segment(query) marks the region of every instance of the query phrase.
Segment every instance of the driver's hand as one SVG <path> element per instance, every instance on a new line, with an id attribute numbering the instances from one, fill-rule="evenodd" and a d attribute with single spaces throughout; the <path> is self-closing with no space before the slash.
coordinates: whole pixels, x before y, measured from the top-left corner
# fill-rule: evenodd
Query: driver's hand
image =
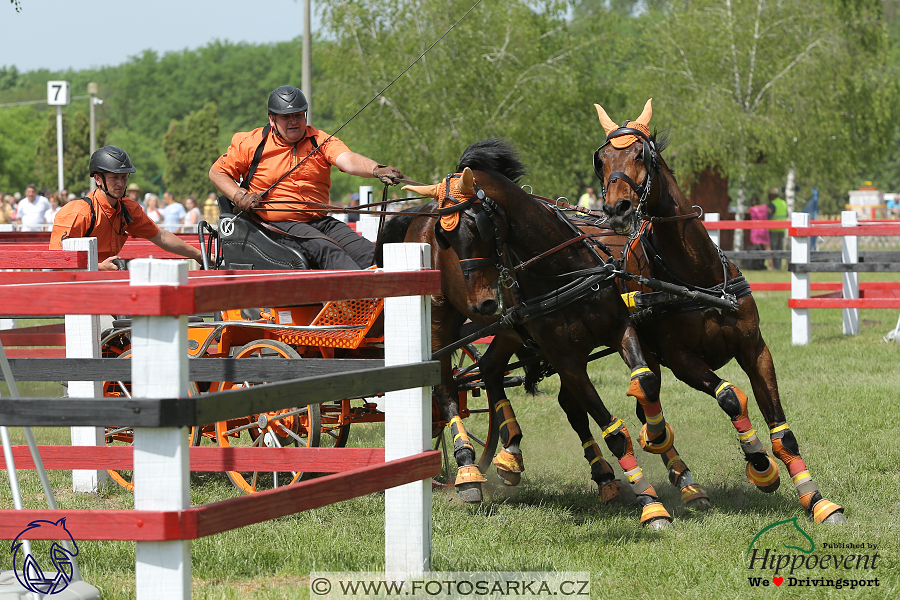
<path id="1" fill-rule="evenodd" d="M 406 179 L 400 170 L 393 166 L 377 165 L 373 171 L 373 176 L 386 185 L 396 185 Z"/>
<path id="2" fill-rule="evenodd" d="M 247 211 L 259 207 L 262 200 L 260 195 L 257 193 L 252 193 L 242 189 L 234 196 L 236 196 L 233 202 L 238 209 L 242 211 Z"/>
<path id="3" fill-rule="evenodd" d="M 112 261 L 118 260 L 118 256 L 112 256 L 98 264 L 98 271 L 118 271 L 119 267 Z"/>

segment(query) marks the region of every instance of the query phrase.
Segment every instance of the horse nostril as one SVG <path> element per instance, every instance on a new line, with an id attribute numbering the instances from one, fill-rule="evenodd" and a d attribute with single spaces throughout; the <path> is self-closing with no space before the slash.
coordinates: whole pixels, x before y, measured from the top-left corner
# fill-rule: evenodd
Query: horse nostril
<path id="1" fill-rule="evenodd" d="M 493 299 L 487 299 L 478 304 L 478 313 L 485 315 L 492 315 L 497 311 L 498 305 L 497 301 Z"/>
<path id="2" fill-rule="evenodd" d="M 616 202 L 615 207 L 615 212 L 621 216 L 625 216 L 629 211 L 632 207 L 631 202 L 623 198 Z"/>
<path id="3" fill-rule="evenodd" d="M 601 207 L 602 212 L 608 217 L 612 217 L 612 208 L 609 204 L 603 203 Z"/>

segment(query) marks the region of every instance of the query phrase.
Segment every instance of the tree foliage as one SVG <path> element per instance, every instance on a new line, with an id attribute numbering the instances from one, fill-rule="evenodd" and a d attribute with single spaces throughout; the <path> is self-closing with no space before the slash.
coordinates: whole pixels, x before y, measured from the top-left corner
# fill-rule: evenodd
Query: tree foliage
<path id="1" fill-rule="evenodd" d="M 861 165 L 886 148 L 897 119 L 897 79 L 885 69 L 887 42 L 878 1 L 848 2 L 841 0 L 692 0 L 672 3 L 669 10 L 657 14 L 646 24 L 645 37 L 655 42 L 648 45 L 645 74 L 658 88 L 656 108 L 673 130 L 678 164 L 691 173 L 715 166 L 742 185 L 764 187 L 771 182 L 782 182 L 787 166 L 796 165 L 811 183 L 839 176 L 847 186 L 856 173 L 849 165 Z"/>
<path id="2" fill-rule="evenodd" d="M 181 121 L 172 121 L 167 132 L 163 138 L 162 146 L 166 156 L 166 165 L 165 178 L 168 190 L 180 198 L 192 195 L 197 199 L 206 193 L 210 186 L 208 176 L 209 168 L 219 155 L 217 139 L 219 131 L 217 105 L 213 102 L 209 102 L 200 109 L 188 115 Z"/>
<path id="3" fill-rule="evenodd" d="M 836 211 L 850 188 L 866 178 L 900 186 L 896 157 L 885 152 L 899 136 L 897 70 L 900 60 L 899 0 L 484 0 L 407 72 L 337 133 L 353 150 L 399 167 L 416 180 L 432 181 L 452 170 L 466 145 L 490 135 L 510 139 L 531 171 L 526 180 L 541 195 L 575 197 L 595 182 L 590 157 L 604 137 L 591 104 L 601 103 L 617 122 L 637 115 L 648 97 L 654 97 L 654 124 L 668 129 L 673 139 L 666 156 L 684 181 L 709 168 L 729 177 L 733 194 L 740 187 L 754 194 L 783 183 L 786 170 L 793 165 L 803 187 L 819 186 L 823 210 Z M 146 189 L 175 184 L 180 166 L 169 163 L 162 141 L 174 120 L 176 138 L 192 113 L 215 101 L 219 125 L 212 142 L 216 149 L 206 164 L 192 166 L 204 194 L 212 189 L 205 175 L 216 154 L 226 149 L 232 135 L 266 123 L 265 98 L 276 86 L 301 82 L 301 39 L 289 42 L 254 45 L 217 41 L 199 49 L 161 55 L 148 50 L 118 66 L 72 72 L 20 71 L 0 67 L 0 104 L 44 98 L 47 79 L 69 79 L 75 95 L 91 81 L 100 84 L 98 122 L 108 126 L 106 142 L 126 148 L 138 170 L 132 179 Z M 472 0 L 319 0 L 325 32 L 313 42 L 311 124 L 333 134 L 456 22 L 473 4 Z M 41 171 L 55 182 L 55 137 L 41 141 L 53 109 L 36 105 L 0 108 L 0 189 L 21 189 Z M 332 198 L 339 198 L 365 181 L 335 172 Z M 75 101 L 67 110 L 67 128 L 87 110 Z"/>
<path id="4" fill-rule="evenodd" d="M 75 110 L 63 110 L 64 125 L 63 130 L 63 167 L 64 184 L 69 191 L 78 194 L 89 188 L 90 132 L 88 115 L 83 111 Z M 57 133 L 56 114 L 48 112 L 48 118 L 41 138 L 37 146 L 34 172 L 36 176 L 35 180 L 39 189 L 57 190 L 58 184 L 57 147 Z M 105 145 L 106 129 L 102 125 L 98 129 L 98 147 Z"/>

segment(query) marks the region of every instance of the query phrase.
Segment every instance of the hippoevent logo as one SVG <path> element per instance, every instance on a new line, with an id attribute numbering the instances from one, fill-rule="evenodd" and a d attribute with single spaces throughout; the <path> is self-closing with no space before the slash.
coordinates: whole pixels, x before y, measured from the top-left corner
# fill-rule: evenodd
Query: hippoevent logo
<path id="1" fill-rule="evenodd" d="M 798 523 L 798 516 L 790 519 L 775 522 L 761 529 L 753 538 L 746 553 L 747 568 L 753 572 L 748 578 L 750 587 L 781 587 L 832 587 L 836 589 L 881 586 L 876 571 L 880 557 L 877 551 L 877 544 L 862 542 L 835 542 L 819 544 L 819 552 L 814 540 Z M 781 547 L 764 547 L 774 540 L 778 540 Z"/>
<path id="2" fill-rule="evenodd" d="M 71 534 L 65 526 L 66 518 L 54 522 L 43 520 L 32 521 L 14 540 L 10 551 L 13 556 L 14 573 L 19 583 L 29 591 L 39 594 L 50 595 L 58 593 L 65 589 L 72 580 L 73 570 L 73 559 L 78 553 L 78 548 Z M 45 574 L 37 560 L 32 554 L 25 551 L 25 543 L 21 538 L 27 533 L 37 529 L 44 529 L 56 534 L 53 539 L 70 541 L 75 551 L 70 552 L 57 541 L 53 542 L 49 550 L 50 559 L 57 572 Z"/>

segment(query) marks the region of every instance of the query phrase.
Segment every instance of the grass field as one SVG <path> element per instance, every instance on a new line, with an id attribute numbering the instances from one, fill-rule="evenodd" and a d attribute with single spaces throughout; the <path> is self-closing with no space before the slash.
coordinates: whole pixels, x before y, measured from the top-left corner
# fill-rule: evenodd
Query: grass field
<path id="1" fill-rule="evenodd" d="M 745 480 L 743 456 L 730 423 L 713 399 L 687 388 L 664 370 L 662 396 L 667 418 L 676 431 L 676 446 L 715 504 L 712 510 L 700 514 L 684 510 L 659 458 L 640 452 L 637 458 L 676 520 L 670 529 L 660 532 L 641 529 L 636 504 L 601 507 L 578 441 L 556 403 L 557 378 L 544 381 L 536 398 L 515 390 L 510 395 L 525 435 L 522 444 L 527 469 L 518 488 L 504 488 L 492 472 L 484 504 L 472 507 L 459 502 L 453 491 L 435 491 L 433 503 L 433 569 L 440 571 L 588 571 L 593 581 L 591 597 L 649 599 L 784 598 L 900 598 L 900 444 L 897 427 L 900 345 L 883 343 L 881 337 L 897 323 L 897 311 L 862 310 L 860 336 L 841 336 L 841 316 L 837 310 L 812 310 L 813 342 L 807 347 L 790 345 L 790 317 L 785 293 L 756 293 L 763 322 L 763 333 L 774 356 L 783 404 L 805 460 L 825 497 L 845 507 L 849 522 L 842 526 L 819 526 L 806 521 L 785 468 L 780 490 L 765 496 Z M 384 495 L 376 494 L 192 542 L 193 598 L 307 598 L 310 571 L 376 571 L 384 567 Z M 860 589 L 750 587 L 749 576 L 771 579 L 774 569 L 748 569 L 747 551 L 755 535 L 768 525 L 794 516 L 816 545 L 815 554 L 879 553 L 874 570 L 799 569 L 793 576 L 859 579 L 878 577 L 880 586 Z M 134 593 L 134 544 L 127 542 L 82 542 L 80 560 L 85 579 L 100 588 L 107 599 L 131 598 Z M 634 437 L 639 429 L 631 399 L 625 396 L 629 372 L 619 359 L 612 357 L 593 362 L 590 376 L 612 412 L 625 420 Z M 132 494 L 113 487 L 96 496 L 70 493 L 68 472 L 50 472 L 61 508 L 131 508 Z M 203 473 L 193 475 L 191 499 L 195 505 L 235 496 L 237 492 L 223 475 Z M 800 535 L 784 529 L 765 533 L 755 546 L 793 554 L 781 544 L 799 545 Z M 383 442 L 381 425 L 353 426 L 349 445 L 377 445 Z M 28 508 L 44 508 L 40 485 L 32 472 L 20 473 Z M 68 443 L 66 430 L 35 429 L 39 443 Z M 747 378 L 733 362 L 718 373 L 749 392 Z M 23 395 L 49 395 L 55 384 L 22 384 Z M 877 550 L 824 550 L 824 544 L 877 544 Z M 787 272 L 748 272 L 750 280 L 787 280 Z M 8 485 L 0 484 L 0 507 L 13 507 Z M 767 428 L 751 400 L 751 420 L 763 434 Z M 10 554 L 0 551 L 0 569 L 11 569 Z M 20 430 L 11 430 L 17 443 L 23 443 Z"/>

